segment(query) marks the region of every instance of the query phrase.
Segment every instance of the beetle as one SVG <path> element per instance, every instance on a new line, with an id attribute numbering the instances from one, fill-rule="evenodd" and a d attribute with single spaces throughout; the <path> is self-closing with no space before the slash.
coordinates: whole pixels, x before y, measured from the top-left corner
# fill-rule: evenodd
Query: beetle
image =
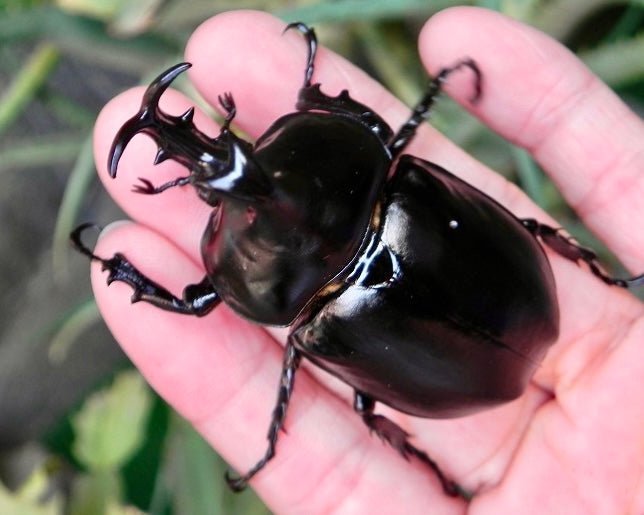
<path id="1" fill-rule="evenodd" d="M 404 456 L 415 456 L 434 471 L 449 495 L 461 492 L 428 455 L 410 443 L 407 434 L 392 421 L 374 411 L 377 402 L 414 416 L 437 418 L 460 417 L 519 397 L 559 331 L 559 315 L 554 278 L 542 244 L 571 261 L 586 264 L 592 273 L 607 284 L 625 288 L 644 285 L 644 274 L 623 280 L 606 274 L 594 253 L 558 230 L 532 219 L 519 219 L 490 197 L 434 163 L 404 153 L 450 74 L 466 68 L 474 75 L 474 102 L 483 96 L 483 74 L 469 57 L 439 71 L 403 126 L 395 133 L 375 111 L 353 99 L 345 89 L 337 96 L 327 96 L 312 79 L 317 46 L 314 30 L 299 22 L 285 27 L 301 31 L 308 46 L 304 79 L 294 111 L 277 119 L 254 144 L 244 140 L 230 129 L 237 110 L 231 93 L 218 97 L 226 116 L 218 136 L 208 137 L 193 124 L 194 107 L 177 117 L 163 112 L 157 105 L 164 91 L 190 64 L 176 64 L 154 80 L 145 92 L 140 110 L 119 129 L 109 155 L 109 174 L 115 178 L 119 161 L 130 140 L 141 131 L 154 139 L 158 146 L 155 164 L 171 158 L 188 168 L 189 174 L 157 186 L 142 178 L 133 191 L 152 196 L 173 187 L 190 185 L 212 209 L 200 246 L 206 274 L 201 282 L 186 286 L 180 299 L 142 273 L 122 253 L 103 259 L 82 243 L 82 233 L 90 224 L 80 225 L 70 236 L 75 247 L 108 271 L 108 283 L 119 280 L 133 287 L 132 302 L 143 301 L 172 312 L 203 317 L 223 301 L 241 316 L 263 325 L 290 326 L 276 402 L 270 422 L 266 454 L 241 477 L 226 476 L 231 489 L 240 490 L 271 460 L 287 412 L 297 370 L 303 357 L 342 380 L 354 390 L 354 408 L 368 428 Z"/>

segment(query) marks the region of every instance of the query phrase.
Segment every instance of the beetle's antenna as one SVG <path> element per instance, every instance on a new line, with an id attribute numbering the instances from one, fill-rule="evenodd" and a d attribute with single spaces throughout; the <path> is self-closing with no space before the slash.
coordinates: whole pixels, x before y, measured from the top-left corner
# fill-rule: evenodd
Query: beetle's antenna
<path id="1" fill-rule="evenodd" d="M 482 74 L 475 61 L 469 58 L 465 58 L 451 66 L 441 69 L 430 83 L 425 94 L 420 101 L 414 108 L 411 116 L 393 137 L 389 145 L 390 150 L 393 158 L 399 155 L 414 137 L 418 127 L 426 117 L 434 103 L 435 99 L 439 95 L 448 76 L 454 72 L 464 68 L 468 68 L 475 74 L 474 89 L 474 93 L 469 99 L 471 103 L 475 103 L 480 100 L 482 93 Z"/>
<path id="2" fill-rule="evenodd" d="M 287 25 L 283 32 L 284 33 L 291 29 L 295 28 L 303 34 L 308 44 L 308 54 L 303 87 L 306 88 L 311 86 L 311 80 L 314 69 L 314 62 L 317 51 L 317 38 L 314 30 L 302 22 L 294 22 Z"/>

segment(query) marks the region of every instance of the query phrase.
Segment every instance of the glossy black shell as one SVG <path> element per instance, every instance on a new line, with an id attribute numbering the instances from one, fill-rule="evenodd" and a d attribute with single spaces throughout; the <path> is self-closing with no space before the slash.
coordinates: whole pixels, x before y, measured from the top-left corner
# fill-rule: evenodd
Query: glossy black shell
<path id="1" fill-rule="evenodd" d="M 493 200 L 441 168 L 416 158 L 404 155 L 398 164 L 395 178 L 388 183 L 383 194 L 383 219 L 379 230 L 373 233 L 372 253 L 356 266 L 356 281 L 335 298 L 324 304 L 311 320 L 301 325 L 295 332 L 296 343 L 308 357 L 358 390 L 401 411 L 424 417 L 450 417 L 462 415 L 514 398 L 521 394 L 539 362 L 558 333 L 558 312 L 553 277 L 547 259 L 539 244 L 514 216 Z"/>
<path id="2" fill-rule="evenodd" d="M 365 236 L 379 192 L 390 165 L 389 153 L 375 134 L 362 123 L 347 117 L 338 117 L 325 113 L 294 113 L 278 119 L 257 142 L 249 159 L 253 159 L 270 184 L 270 192 L 260 199 L 223 198 L 212 215 L 202 241 L 202 256 L 208 273 L 216 290 L 225 302 L 243 316 L 263 324 L 284 325 L 291 324 L 311 299 L 353 260 Z"/>
<path id="3" fill-rule="evenodd" d="M 243 316 L 263 324 L 284 325 L 295 322 L 294 345 L 314 362 L 372 398 L 410 414 L 427 417 L 453 417 L 513 399 L 522 393 L 537 364 L 558 334 L 558 311 L 551 268 L 539 243 L 517 218 L 489 197 L 432 163 L 403 155 L 392 170 L 389 149 L 369 125 L 355 117 L 306 112 L 289 114 L 277 120 L 246 154 L 243 162 L 252 162 L 268 185 L 260 200 L 223 196 L 216 206 L 202 241 L 202 255 L 211 283 L 225 302 Z"/>
<path id="4" fill-rule="evenodd" d="M 352 99 L 346 91 L 335 97 L 326 96 L 317 84 L 302 86 L 295 111 L 280 118 L 253 145 L 238 137 L 227 127 L 236 110 L 231 96 L 221 101 L 229 116 L 218 137 L 210 138 L 199 131 L 192 122 L 192 109 L 178 117 L 164 114 L 156 105 L 162 92 L 188 64 L 169 69 L 148 88 L 140 112 L 121 128 L 110 155 L 112 175 L 124 147 L 134 134 L 144 131 L 160 143 L 156 161 L 172 158 L 190 168 L 190 175 L 157 188 L 146 183 L 142 193 L 159 193 L 172 186 L 190 184 L 214 208 L 202 238 L 201 251 L 210 286 L 203 300 L 221 299 L 243 317 L 267 325 L 292 325 L 290 341 L 298 351 L 369 398 L 414 415 L 429 417 L 456 417 L 519 396 L 538 363 L 558 334 L 558 311 L 551 268 L 535 235 L 525 224 L 489 197 L 434 164 L 401 153 L 421 119 L 418 108 L 396 135 L 374 111 Z M 187 312 L 176 300 L 149 300 L 166 309 Z"/>

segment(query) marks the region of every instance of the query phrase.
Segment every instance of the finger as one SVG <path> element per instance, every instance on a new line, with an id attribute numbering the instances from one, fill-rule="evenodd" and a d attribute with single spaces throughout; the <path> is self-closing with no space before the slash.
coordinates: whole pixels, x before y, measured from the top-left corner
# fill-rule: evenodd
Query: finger
<path id="1" fill-rule="evenodd" d="M 297 91 L 301 84 L 306 54 L 306 46 L 297 32 L 282 34 L 284 23 L 267 14 L 244 11 L 222 14 L 204 23 L 190 39 L 186 53 L 187 59 L 194 62 L 191 78 L 204 97 L 212 102 L 224 91 L 233 91 L 239 108 L 236 120 L 249 134 L 258 135 L 276 118 L 292 110 Z M 465 154 L 425 124 L 409 152 L 440 164 L 498 200 L 520 217 L 535 217 L 547 223 L 550 219 L 514 186 Z M 348 62 L 324 48 L 320 48 L 313 79 L 322 83 L 323 90 L 330 94 L 335 94 L 347 87 L 354 98 L 372 107 L 396 128 L 409 114 L 409 110 L 382 87 Z M 575 310 L 563 311 L 562 334 L 564 340 L 584 330 L 591 321 L 599 317 L 606 302 L 606 287 L 586 270 L 557 256 L 553 261 L 562 305 L 572 306 Z M 450 91 L 463 101 L 471 96 L 471 75 L 454 76 Z M 229 59 L 230 48 L 235 48 L 236 59 Z M 457 57 L 448 56 L 442 62 L 453 62 Z M 483 105 L 488 102 L 484 91 Z M 262 40 L 261 51 L 256 43 Z M 459 50 L 459 59 L 465 51 Z"/>
<path id="2" fill-rule="evenodd" d="M 94 150 L 97 172 L 107 191 L 131 218 L 153 228 L 172 239 L 195 259 L 199 258 L 199 244 L 211 207 L 198 199 L 194 188 L 189 186 L 172 188 L 157 195 L 146 195 L 133 192 L 132 187 L 139 182 L 139 177 L 147 178 L 153 184 L 157 185 L 188 174 L 188 170 L 175 161 L 167 160 L 156 166 L 152 163 L 158 147 L 150 137 L 142 134 L 134 137 L 128 145 L 119 163 L 116 179 L 109 176 L 107 163 L 110 147 L 120 127 L 139 110 L 144 88 L 134 88 L 123 93 L 109 102 L 100 113 L 94 128 Z M 165 92 L 160 101 L 160 107 L 164 112 L 177 115 L 194 105 L 193 101 L 176 91 L 170 89 Z M 211 136 L 218 134 L 218 126 L 197 108 L 193 119 L 200 130 Z"/>
<path id="3" fill-rule="evenodd" d="M 610 352 L 597 357 L 573 382 L 566 381 L 559 389 L 556 397 L 539 411 L 534 422 L 524 436 L 521 448 L 511 463 L 506 480 L 496 489 L 477 498 L 471 508 L 479 513 L 644 513 L 644 487 L 641 483 L 644 427 L 644 406 L 641 380 L 644 369 L 642 342 L 644 338 L 644 319 L 641 309 L 639 319 L 623 325 L 622 341 L 612 343 Z"/>
<path id="4" fill-rule="evenodd" d="M 99 307 L 115 337 L 152 386 L 198 429 L 211 444 L 239 470 L 245 470 L 263 454 L 266 444 L 265 435 L 278 384 L 281 365 L 281 348 L 262 330 L 241 320 L 223 305 L 202 319 L 165 313 L 145 303 L 129 304 L 130 287 L 118 282 L 107 288 L 104 274 L 97 263 L 92 270 L 93 284 Z M 253 481 L 253 486 L 276 513 L 351 511 L 356 505 L 365 511 L 395 513 L 400 506 L 410 506 L 409 513 L 414 513 L 414 506 L 420 506 L 418 513 L 433 505 L 442 513 L 461 511 L 462 502 L 445 496 L 431 473 L 415 462 L 406 462 L 391 449 L 371 438 L 359 419 L 344 402 L 340 401 L 301 371 L 298 375 L 286 422 L 287 434 L 281 433 L 276 456 Z M 101 255 L 110 255 L 117 250 L 124 252 L 136 266 L 160 283 L 177 293 L 185 283 L 199 280 L 200 272 L 186 255 L 164 238 L 145 228 L 129 223 L 115 226 L 100 238 L 96 252 Z"/>
<path id="5" fill-rule="evenodd" d="M 504 137 L 529 150 L 554 179 L 571 205 L 597 234 L 604 239 L 628 266 L 639 272 L 644 265 L 644 186 L 644 124 L 608 87 L 603 84 L 571 53 L 561 45 L 537 30 L 488 10 L 462 7 L 444 11 L 430 19 L 420 36 L 421 57 L 432 72 L 466 55 L 476 60 L 483 71 L 485 84 L 482 101 L 471 109 L 474 113 Z"/>
<path id="6" fill-rule="evenodd" d="M 235 123 L 253 137 L 258 137 L 280 116 L 294 111 L 298 91 L 302 84 L 307 48 L 301 35 L 294 30 L 283 34 L 285 23 L 266 13 L 250 11 L 234 11 L 216 16 L 202 24 L 190 38 L 186 51 L 186 60 L 195 63 L 189 72 L 191 79 L 204 98 L 214 105 L 218 95 L 231 90 L 238 107 Z M 440 164 L 510 207 L 520 209 L 522 216 L 539 216 L 544 219 L 543 213 L 516 188 L 496 173 L 491 172 L 427 124 L 423 124 L 407 152 Z M 395 131 L 410 115 L 411 111 L 380 84 L 345 59 L 323 47 L 319 47 L 312 82 L 319 82 L 327 95 L 336 95 L 346 88 L 354 99 L 372 108 L 386 120 Z M 471 80 L 468 74 L 462 82 L 462 98 L 471 97 Z M 231 48 L 235 53 L 235 59 L 230 58 Z"/>

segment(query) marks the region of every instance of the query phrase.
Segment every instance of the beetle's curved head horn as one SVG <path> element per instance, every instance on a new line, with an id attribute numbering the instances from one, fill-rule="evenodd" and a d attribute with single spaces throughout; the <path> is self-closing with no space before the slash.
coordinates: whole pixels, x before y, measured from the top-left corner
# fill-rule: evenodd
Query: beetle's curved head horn
<path id="1" fill-rule="evenodd" d="M 159 150 L 155 159 L 155 164 L 169 158 L 175 157 L 172 149 L 168 147 L 168 139 L 173 129 L 197 130 L 192 123 L 193 107 L 180 116 L 171 116 L 161 111 L 158 104 L 162 95 L 178 75 L 190 68 L 191 64 L 186 62 L 175 65 L 158 76 L 150 85 L 144 94 L 140 110 L 121 127 L 114 140 L 108 156 L 108 167 L 109 173 L 112 178 L 116 176 L 118 164 L 125 148 L 133 137 L 141 131 L 149 135 L 159 144 Z M 181 124 L 184 127 L 176 127 Z"/>

